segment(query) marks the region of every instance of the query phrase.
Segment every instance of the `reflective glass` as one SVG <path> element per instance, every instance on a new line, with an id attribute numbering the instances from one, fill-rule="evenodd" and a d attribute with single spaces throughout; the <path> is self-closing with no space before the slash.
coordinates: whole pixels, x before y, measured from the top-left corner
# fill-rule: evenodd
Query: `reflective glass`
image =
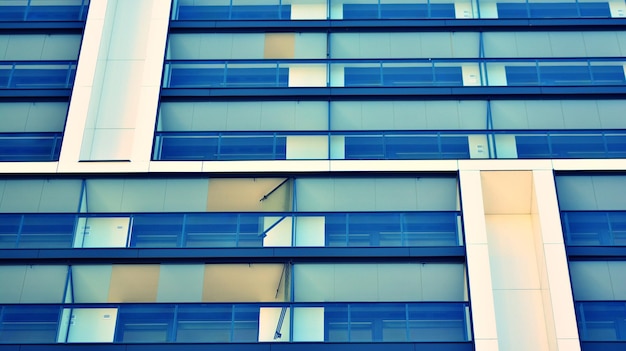
<path id="1" fill-rule="evenodd" d="M 176 247 L 180 246 L 181 235 L 183 230 L 183 214 L 138 214 L 133 216 L 130 246 L 133 247 Z"/>
<path id="2" fill-rule="evenodd" d="M 409 340 L 414 342 L 427 341 L 462 341 L 471 339 L 471 335 L 468 335 L 469 328 L 467 328 L 466 311 L 461 305 L 455 304 L 408 304 L 408 316 Z"/>
<path id="3" fill-rule="evenodd" d="M 75 228 L 76 215 L 70 214 L 66 215 L 56 214 L 32 214 L 24 216 L 18 246 L 20 248 L 68 248 L 72 247 Z"/>
<path id="4" fill-rule="evenodd" d="M 174 316 L 175 307 L 171 305 L 121 305 L 119 309 L 118 314 L 115 337 L 115 342 L 130 343 L 160 343 L 172 341 L 174 335 L 171 335 Z"/>
<path id="5" fill-rule="evenodd" d="M 11 343 L 18 344 L 27 343 L 31 344 L 46 343 L 55 343 L 56 341 L 60 309 L 60 306 L 38 306 L 16 305 L 14 306 L 5 306 L 0 309 L 0 344 L 5 343 Z"/>
<path id="6" fill-rule="evenodd" d="M 58 160 L 60 154 L 61 140 L 61 133 L 43 133 L 39 134 L 29 133 L 15 133 L 13 134 L 0 134 L 0 161 L 51 161 Z"/>
<path id="7" fill-rule="evenodd" d="M 626 340 L 626 303 L 622 302 L 583 302 L 577 304 L 577 316 L 579 329 L 582 341 L 609 341 Z"/>
<path id="8" fill-rule="evenodd" d="M 15 248 L 17 244 L 18 233 L 19 233 L 22 217 L 21 215 L 8 215 L 4 214 L 0 216 L 0 248 Z"/>

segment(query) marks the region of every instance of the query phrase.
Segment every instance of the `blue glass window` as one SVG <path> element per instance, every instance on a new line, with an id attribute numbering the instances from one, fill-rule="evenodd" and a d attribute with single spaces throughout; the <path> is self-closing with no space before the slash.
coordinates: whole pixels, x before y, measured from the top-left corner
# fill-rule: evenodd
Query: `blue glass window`
<path id="1" fill-rule="evenodd" d="M 527 3 L 523 2 L 515 3 L 497 3 L 498 18 L 566 18 L 589 17 L 611 17 L 610 8 L 608 2 L 604 3 L 598 2 L 575 2 L 533 2 Z"/>
<path id="2" fill-rule="evenodd" d="M 35 64 L 21 64 L 17 63 L 14 67 L 13 64 L 7 64 L 0 66 L 0 88 L 23 89 L 51 89 L 66 88 L 70 87 L 74 79 L 75 73 L 75 65 L 59 64 L 44 63 L 35 68 Z M 58 68 L 46 68 L 54 65 L 61 67 Z"/>
<path id="3" fill-rule="evenodd" d="M 0 215 L 0 248 L 15 248 L 17 244 L 17 240 L 21 222 L 22 220 L 22 215 L 8 215 Z"/>
<path id="4" fill-rule="evenodd" d="M 454 4 L 380 4 L 380 8 L 378 4 L 343 4 L 343 19 L 408 19 L 431 18 L 455 18 L 455 11 Z"/>
<path id="5" fill-rule="evenodd" d="M 344 83 L 345 87 L 362 86 L 458 86 L 463 86 L 462 67 L 358 67 L 346 67 L 344 71 Z"/>
<path id="6" fill-rule="evenodd" d="M 170 80 L 168 87 L 175 88 L 228 87 L 288 87 L 288 68 L 232 68 L 172 68 Z"/>
<path id="7" fill-rule="evenodd" d="M 85 20 L 87 14 L 88 0 L 79 1 L 73 1 L 76 5 L 39 5 L 17 6 L 2 6 L 0 3 L 0 21 L 70 21 Z"/>
<path id="8" fill-rule="evenodd" d="M 61 133 L 52 134 L 48 133 L 15 133 L 13 134 L 0 134 L 0 161 L 51 161 L 58 160 L 60 154 L 61 142 Z"/>
<path id="9" fill-rule="evenodd" d="M 0 344 L 5 343 L 12 343 L 16 344 L 29 343 L 55 343 L 57 338 L 57 334 L 60 306 L 33 306 L 17 305 L 15 306 L 5 306 L 0 309 Z"/>
<path id="10" fill-rule="evenodd" d="M 178 16 L 177 20 L 264 20 L 290 19 L 291 15 L 291 9 L 290 5 L 240 5 L 236 6 L 178 6 Z"/>
<path id="11" fill-rule="evenodd" d="M 626 212 L 566 212 L 562 213 L 562 220 L 567 244 L 573 246 L 622 246 L 626 245 Z"/>
<path id="12" fill-rule="evenodd" d="M 585 302 L 581 303 L 577 303 L 577 317 L 580 334 L 583 341 L 626 341 L 626 303 L 622 302 Z"/>
<path id="13" fill-rule="evenodd" d="M 214 214 L 191 214 L 187 216 L 186 227 L 186 247 L 262 247 L 263 241 L 261 223 L 262 223 L 260 215 Z"/>
<path id="14" fill-rule="evenodd" d="M 183 214 L 138 214 L 133 216 L 131 238 L 130 247 L 176 247 L 180 246 L 181 235 L 183 230 Z"/>
<path id="15" fill-rule="evenodd" d="M 259 306 L 233 305 L 179 305 L 177 316 L 176 342 L 206 343 L 251 342 L 256 342 L 258 339 L 258 334 Z"/>
<path id="16" fill-rule="evenodd" d="M 509 66 L 505 67 L 508 86 L 528 86 L 545 85 L 549 86 L 588 85 L 621 85 L 626 84 L 623 66 L 541 66 Z"/>
<path id="17" fill-rule="evenodd" d="M 468 137 L 458 136 L 408 135 L 397 135 L 379 136 L 374 135 L 370 136 L 345 136 L 345 159 L 455 159 L 459 158 L 464 159 L 470 158 Z"/>
<path id="18" fill-rule="evenodd" d="M 68 248 L 72 247 L 74 234 L 76 216 L 72 214 L 30 214 L 26 215 L 0 215 L 0 248 Z"/>
<path id="19" fill-rule="evenodd" d="M 175 306 L 169 305 L 122 305 L 119 309 L 115 337 L 115 342 L 130 343 L 159 343 L 173 341 L 173 326 Z"/>
<path id="20" fill-rule="evenodd" d="M 189 135 L 180 134 L 170 135 L 165 134 L 159 137 L 160 150 L 156 150 L 156 158 L 160 160 L 261 160 L 286 159 L 286 137 L 282 136 L 268 135 L 232 135 L 218 136 L 214 134 L 206 133 L 206 135 L 199 134 Z"/>

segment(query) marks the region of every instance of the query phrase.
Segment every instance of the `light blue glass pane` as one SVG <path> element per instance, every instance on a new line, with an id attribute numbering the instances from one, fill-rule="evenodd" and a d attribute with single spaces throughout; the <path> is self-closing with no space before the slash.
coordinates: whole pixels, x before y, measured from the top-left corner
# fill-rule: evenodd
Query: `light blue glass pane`
<path id="1" fill-rule="evenodd" d="M 4 249 L 7 248 L 15 248 L 17 244 L 18 233 L 22 216 L 20 215 L 0 215 L 0 248 Z"/>
<path id="2" fill-rule="evenodd" d="M 133 217 L 130 247 L 175 247 L 179 246 L 180 237 L 182 233 L 183 221 L 183 214 L 138 214 Z"/>
<path id="3" fill-rule="evenodd" d="M 31 214 L 24 216 L 24 219 L 18 245 L 19 248 L 68 248 L 72 247 L 76 219 L 75 215 L 49 214 Z"/>
<path id="4" fill-rule="evenodd" d="M 168 305 L 121 305 L 119 309 L 115 335 L 115 342 L 132 343 L 156 343 L 172 341 L 173 337 L 170 335 L 174 318 L 174 306 Z"/>
<path id="5" fill-rule="evenodd" d="M 626 305 L 622 302 L 587 302 L 583 303 L 579 303 L 577 316 L 579 328 L 582 341 L 607 341 L 626 340 Z"/>
<path id="6" fill-rule="evenodd" d="M 57 336 L 58 322 L 60 310 L 59 306 L 23 306 L 5 306 L 0 309 L 0 344 L 8 344 L 12 343 L 16 344 L 55 343 Z"/>
<path id="7" fill-rule="evenodd" d="M 606 213 L 602 212 L 592 213 L 594 212 L 569 212 L 563 214 L 563 223 L 566 233 L 567 245 L 588 245 L 592 246 L 601 245 L 610 245 L 609 226 Z"/>
<path id="8" fill-rule="evenodd" d="M 408 304 L 409 329 L 410 341 L 424 342 L 427 341 L 446 341 L 450 342 L 457 341 L 465 341 L 469 339 L 467 332 L 467 323 L 465 319 L 465 306 L 462 304 Z"/>
<path id="9" fill-rule="evenodd" d="M 231 342 L 231 328 L 233 324 L 233 305 L 218 305 L 182 305 L 178 307 L 175 342 L 206 343 L 213 343 L 218 342 L 222 343 Z"/>
<path id="10" fill-rule="evenodd" d="M 457 221 L 457 217 L 456 213 L 407 213 L 403 216 L 405 221 L 404 227 L 406 238 L 407 246 L 458 246 Z"/>

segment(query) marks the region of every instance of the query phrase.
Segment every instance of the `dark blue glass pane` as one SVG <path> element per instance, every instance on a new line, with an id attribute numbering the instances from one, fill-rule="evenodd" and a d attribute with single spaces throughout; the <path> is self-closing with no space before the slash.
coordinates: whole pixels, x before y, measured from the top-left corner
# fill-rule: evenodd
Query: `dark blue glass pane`
<path id="1" fill-rule="evenodd" d="M 375 19 L 379 18 L 378 8 L 378 4 L 343 4 L 343 19 Z"/>
<path id="2" fill-rule="evenodd" d="M 26 9 L 26 6 L 0 6 L 0 21 L 23 21 Z"/>
<path id="3" fill-rule="evenodd" d="M 218 342 L 223 343 L 231 342 L 231 328 L 233 324 L 233 305 L 181 305 L 178 309 L 175 342 L 200 343 L 214 343 Z"/>
<path id="4" fill-rule="evenodd" d="M 608 215 L 610 223 L 613 242 L 613 245 L 626 246 L 626 212 L 610 212 Z"/>
<path id="5" fill-rule="evenodd" d="M 130 247 L 178 247 L 183 227 L 183 214 L 138 214 L 133 217 Z"/>
<path id="6" fill-rule="evenodd" d="M 560 86 L 567 85 L 591 85 L 591 74 L 588 66 L 544 66 L 540 65 L 538 68 L 539 73 L 540 85 Z"/>
<path id="7" fill-rule="evenodd" d="M 30 137 L 25 135 L 15 134 L 10 136 L 0 136 L 0 161 L 50 161 L 58 159 L 60 148 L 60 140 L 55 136 L 34 136 Z"/>
<path id="8" fill-rule="evenodd" d="M 229 20 L 229 6 L 178 6 L 178 20 Z"/>
<path id="9" fill-rule="evenodd" d="M 283 221 L 285 217 L 279 216 L 273 217 L 265 223 L 265 218 L 251 213 L 250 215 L 242 214 L 239 219 L 239 228 L 238 247 L 263 247 L 263 238 L 264 226 L 267 230 L 272 224 Z M 269 232 L 265 235 L 272 235 Z"/>
<path id="10" fill-rule="evenodd" d="M 626 79 L 624 73 L 624 68 L 621 66 L 591 66 L 590 68 L 594 86 L 595 85 L 622 85 L 626 84 Z"/>
<path id="11" fill-rule="evenodd" d="M 367 86 L 379 86 L 382 84 L 381 77 L 381 67 L 345 67 L 344 72 L 344 86 L 348 87 Z"/>
<path id="12" fill-rule="evenodd" d="M 410 341 L 424 342 L 429 341 L 433 342 L 442 341 L 452 342 L 469 340 L 467 333 L 467 323 L 465 319 L 465 308 L 463 304 L 431 304 L 423 303 L 421 304 L 409 304 L 408 309 L 409 329 Z"/>
<path id="13" fill-rule="evenodd" d="M 17 242 L 18 234 L 22 217 L 21 215 L 5 215 L 0 215 L 0 248 L 4 249 L 7 248 L 16 248 Z"/>
<path id="14" fill-rule="evenodd" d="M 442 157 L 444 159 L 466 159 L 470 158 L 469 149 L 469 142 L 467 136 L 441 136 L 440 141 L 441 145 Z"/>
<path id="15" fill-rule="evenodd" d="M 115 335 L 115 342 L 130 343 L 159 343 L 172 341 L 173 337 L 171 333 L 174 320 L 174 306 L 168 305 L 121 305 L 118 311 L 118 316 Z"/>
<path id="16" fill-rule="evenodd" d="M 612 158 L 626 158 L 626 135 L 605 135 L 605 139 L 607 146 L 607 157 Z"/>
<path id="17" fill-rule="evenodd" d="M 435 77 L 435 84 L 441 86 L 463 86 L 462 67 L 434 67 Z"/>
<path id="18" fill-rule="evenodd" d="M 26 19 L 30 21 L 74 21 L 81 20 L 83 9 L 79 6 L 30 6 L 28 12 Z"/>
<path id="19" fill-rule="evenodd" d="M 525 3 L 497 3 L 498 18 L 528 18 L 529 16 L 528 9 Z"/>
<path id="20" fill-rule="evenodd" d="M 217 160 L 218 146 L 219 141 L 217 136 L 171 136 L 165 135 L 161 137 L 161 147 L 159 160 Z"/>
<path id="21" fill-rule="evenodd" d="M 206 214 L 188 214 L 186 222 L 186 247 L 237 247 L 238 214 Z"/>
<path id="22" fill-rule="evenodd" d="M 29 66 L 19 66 L 14 70 L 9 86 L 10 88 L 25 89 L 44 89 L 65 88 L 69 86 L 69 68 L 55 69 L 44 69 L 26 68 Z"/>
<path id="23" fill-rule="evenodd" d="M 260 310 L 258 306 L 248 305 L 234 305 L 234 315 L 233 334 L 232 338 L 233 342 L 257 342 L 258 340 L 259 320 Z"/>
<path id="24" fill-rule="evenodd" d="M 552 144 L 552 149 L 553 157 L 562 158 L 602 158 L 606 157 L 604 145 L 603 136 L 598 135 L 562 136 L 558 135 L 551 135 L 550 140 Z"/>
<path id="25" fill-rule="evenodd" d="M 24 216 L 24 219 L 18 245 L 19 248 L 68 248 L 72 247 L 75 228 L 76 217 L 72 214 L 30 214 Z"/>
<path id="26" fill-rule="evenodd" d="M 458 246 L 457 221 L 457 215 L 454 213 L 405 213 L 404 218 L 405 223 L 404 227 L 406 238 L 407 246 Z"/>
<path id="27" fill-rule="evenodd" d="M 403 246 L 401 227 L 401 223 L 400 214 L 396 213 L 366 213 L 360 214 L 348 214 L 348 235 L 347 246 L 359 246 L 363 247 L 374 246 Z"/>
<path id="28" fill-rule="evenodd" d="M 577 316 L 579 328 L 582 341 L 607 341 L 626 340 L 626 304 L 623 302 L 586 302 L 577 304 L 578 310 Z"/>
<path id="29" fill-rule="evenodd" d="M 611 17 L 610 7 L 608 2 L 578 2 L 581 17 Z"/>
<path id="30" fill-rule="evenodd" d="M 346 214 L 327 214 L 325 217 L 325 246 L 333 246 L 344 247 L 348 245 L 347 226 L 347 218 Z"/>
<path id="31" fill-rule="evenodd" d="M 347 305 L 332 304 L 324 307 L 324 320 L 325 326 L 324 330 L 325 334 L 324 339 L 327 342 L 346 342 L 350 340 L 349 329 L 350 331 L 349 320 L 349 310 Z"/>
<path id="32" fill-rule="evenodd" d="M 550 152 L 547 136 L 537 135 L 539 136 L 516 136 L 517 158 L 550 158 L 553 156 Z"/>
<path id="33" fill-rule="evenodd" d="M 8 65 L 0 65 L 0 88 L 8 88 L 10 73 L 11 75 L 12 66 Z"/>
<path id="34" fill-rule="evenodd" d="M 578 17 L 578 11 L 576 2 L 566 3 L 547 3 L 533 2 L 528 4 L 531 18 L 573 18 Z"/>
<path id="35" fill-rule="evenodd" d="M 60 306 L 32 306 L 19 305 L 15 306 L 5 306 L 0 309 L 0 344 L 7 343 L 22 344 L 26 343 L 30 344 L 37 343 L 56 343 L 59 316 L 60 310 Z"/>
<path id="36" fill-rule="evenodd" d="M 389 136 L 385 138 L 386 146 L 386 159 L 441 159 L 442 157 L 440 151 L 438 137 L 436 136 L 406 136 L 399 135 L 395 136 Z"/>
<path id="37" fill-rule="evenodd" d="M 211 87 L 219 87 L 224 86 L 225 82 L 225 68 L 172 68 L 170 74 L 169 88 L 188 88 Z"/>
<path id="38" fill-rule="evenodd" d="M 402 304 L 389 304 L 355 304 L 350 306 L 350 315 L 351 319 L 350 328 L 350 342 L 398 342 L 407 340 L 407 330 L 406 305 Z"/>
<path id="39" fill-rule="evenodd" d="M 226 75 L 226 86 L 231 87 L 288 87 L 288 68 L 228 68 Z"/>
<path id="40" fill-rule="evenodd" d="M 223 136 L 220 141 L 219 154 L 218 158 L 222 160 L 261 160 L 286 159 L 286 137 L 263 136 L 235 137 Z"/>
<path id="41" fill-rule="evenodd" d="M 433 85 L 440 86 L 462 86 L 463 84 L 461 67 L 383 67 L 383 86 L 429 86 Z"/>
<path id="42" fill-rule="evenodd" d="M 384 137 L 380 136 L 346 136 L 344 141 L 345 145 L 345 159 L 385 159 Z"/>
<path id="43" fill-rule="evenodd" d="M 563 225 L 565 229 L 566 240 L 568 245 L 589 246 L 610 245 L 611 241 L 610 232 L 607 214 L 604 212 L 569 212 L 563 214 Z"/>
<path id="44" fill-rule="evenodd" d="M 505 68 L 507 81 L 507 85 L 512 86 L 535 86 L 539 84 L 537 72 L 537 68 L 534 66 L 506 66 Z"/>
<path id="45" fill-rule="evenodd" d="M 179 6 L 178 11 L 178 20 L 226 20 L 230 19 L 237 20 L 263 20 L 290 19 L 290 5 L 252 5 L 248 6 Z"/>

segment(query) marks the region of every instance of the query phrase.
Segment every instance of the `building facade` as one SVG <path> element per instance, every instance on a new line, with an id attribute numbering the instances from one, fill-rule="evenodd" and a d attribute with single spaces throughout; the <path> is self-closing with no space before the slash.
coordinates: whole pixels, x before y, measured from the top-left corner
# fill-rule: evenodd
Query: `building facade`
<path id="1" fill-rule="evenodd" d="M 0 0 L 0 350 L 213 350 L 558 351 L 610 351 L 626 349 L 626 2 L 613 0 Z"/>

